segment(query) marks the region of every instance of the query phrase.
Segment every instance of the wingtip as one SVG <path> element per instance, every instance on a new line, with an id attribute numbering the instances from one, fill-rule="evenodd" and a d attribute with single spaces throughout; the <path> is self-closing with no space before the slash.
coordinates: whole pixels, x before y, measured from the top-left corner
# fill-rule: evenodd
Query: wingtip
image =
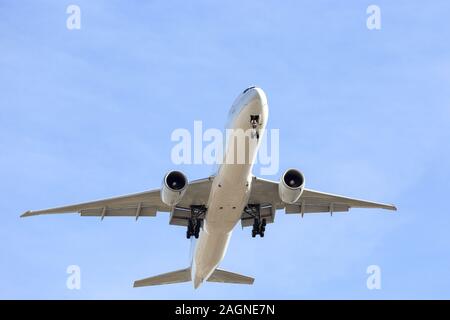
<path id="1" fill-rule="evenodd" d="M 29 210 L 27 211 L 21 215 L 20 214 L 20 218 L 28 217 L 34 215 L 31 213 L 33 212 Z"/>
<path id="2" fill-rule="evenodd" d="M 393 211 L 397 211 L 397 207 L 395 205 L 391 205 L 391 210 Z"/>

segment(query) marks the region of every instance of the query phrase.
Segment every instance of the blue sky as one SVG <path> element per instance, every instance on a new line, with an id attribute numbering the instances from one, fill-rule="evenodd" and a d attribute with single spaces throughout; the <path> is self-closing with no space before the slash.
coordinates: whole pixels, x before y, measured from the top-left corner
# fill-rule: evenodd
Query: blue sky
<path id="1" fill-rule="evenodd" d="M 447 22 L 450 11 L 449 1 L 348 1 L 337 4 L 333 1 L 195 1 L 72 1 L 0 1 L 0 298 L 74 299 L 257 298 L 293 299 L 330 298 L 392 299 L 397 298 L 450 298 L 450 213 L 448 207 L 450 184 L 450 29 Z M 269 225 L 264 239 L 251 239 L 250 230 L 236 228 L 222 268 L 256 277 L 254 286 L 207 284 L 196 291 L 188 284 L 132 289 L 134 280 L 188 266 L 190 245 L 184 228 L 169 226 L 167 213 L 135 222 L 133 218 L 99 219 L 65 215 L 18 219 L 21 212 L 157 188 L 166 170 L 174 169 L 170 159 L 170 133 L 177 128 L 192 129 L 194 120 L 202 120 L 205 128 L 223 128 L 231 102 L 244 88 L 255 83 L 267 92 L 270 110 L 269 128 L 280 128 L 280 172 L 267 178 L 277 179 L 287 167 L 297 167 L 305 174 L 309 188 L 395 204 L 400 208 L 396 214 L 379 210 L 356 210 L 341 215 L 309 215 L 303 219 L 278 212 L 275 224 Z M 370 31 L 366 28 L 366 7 L 372 3 L 381 7 L 382 30 Z M 66 27 L 66 7 L 73 3 L 81 7 L 81 30 L 68 31 Z M 382 274 L 382 290 L 366 289 L 366 267 L 379 264 Z M 66 267 L 75 264 L 81 267 L 81 290 L 66 289 Z M 179 166 L 191 179 L 206 177 L 213 169 L 200 165 Z"/>

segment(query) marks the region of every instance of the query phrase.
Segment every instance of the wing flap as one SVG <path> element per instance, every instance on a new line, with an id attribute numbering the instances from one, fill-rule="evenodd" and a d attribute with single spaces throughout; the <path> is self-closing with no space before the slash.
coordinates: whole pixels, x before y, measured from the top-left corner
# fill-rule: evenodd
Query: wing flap
<path id="1" fill-rule="evenodd" d="M 122 208 L 108 208 L 105 210 L 102 208 L 89 209 L 81 210 L 80 213 L 81 216 L 91 216 L 96 217 L 100 216 L 109 217 L 132 216 L 138 217 L 142 217 L 146 216 L 147 217 L 156 216 L 157 209 L 154 207 L 144 207 L 132 206 L 134 207 Z"/>
<path id="2" fill-rule="evenodd" d="M 348 205 L 336 204 L 331 205 L 329 204 L 308 204 L 305 200 L 304 203 L 300 204 L 286 205 L 285 210 L 285 214 L 289 214 L 310 213 L 314 213 L 331 212 L 329 211 L 338 212 L 345 212 L 349 211 L 350 207 Z M 302 207 L 303 205 L 303 209 L 302 211 Z"/>

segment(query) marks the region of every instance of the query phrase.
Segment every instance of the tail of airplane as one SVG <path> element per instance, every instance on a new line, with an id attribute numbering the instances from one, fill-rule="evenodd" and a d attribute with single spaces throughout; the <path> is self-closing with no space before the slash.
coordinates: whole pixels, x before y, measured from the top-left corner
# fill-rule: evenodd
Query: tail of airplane
<path id="1" fill-rule="evenodd" d="M 134 282 L 134 287 L 138 287 L 158 285 L 178 283 L 187 282 L 191 281 L 191 267 L 179 270 L 147 278 L 142 279 Z"/>
<path id="2" fill-rule="evenodd" d="M 252 285 L 254 282 L 254 278 L 227 271 L 219 269 L 216 269 L 212 274 L 207 280 L 209 282 L 231 283 L 238 284 L 245 284 Z"/>
<path id="3" fill-rule="evenodd" d="M 191 275 L 191 267 L 171 272 L 135 281 L 134 283 L 134 287 L 138 287 L 158 285 L 179 283 L 188 282 L 192 280 Z M 250 285 L 254 283 L 254 278 L 223 270 L 217 268 L 206 281 L 211 282 L 227 283 L 240 284 L 246 284 Z"/>

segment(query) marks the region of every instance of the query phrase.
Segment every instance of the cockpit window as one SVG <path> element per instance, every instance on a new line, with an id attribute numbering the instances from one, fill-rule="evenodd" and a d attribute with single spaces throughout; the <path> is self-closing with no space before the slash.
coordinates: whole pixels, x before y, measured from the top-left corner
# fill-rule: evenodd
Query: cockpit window
<path id="1" fill-rule="evenodd" d="M 248 91 L 255 88 L 255 86 L 251 86 L 247 88 L 243 91 L 243 95 L 244 94 Z"/>

